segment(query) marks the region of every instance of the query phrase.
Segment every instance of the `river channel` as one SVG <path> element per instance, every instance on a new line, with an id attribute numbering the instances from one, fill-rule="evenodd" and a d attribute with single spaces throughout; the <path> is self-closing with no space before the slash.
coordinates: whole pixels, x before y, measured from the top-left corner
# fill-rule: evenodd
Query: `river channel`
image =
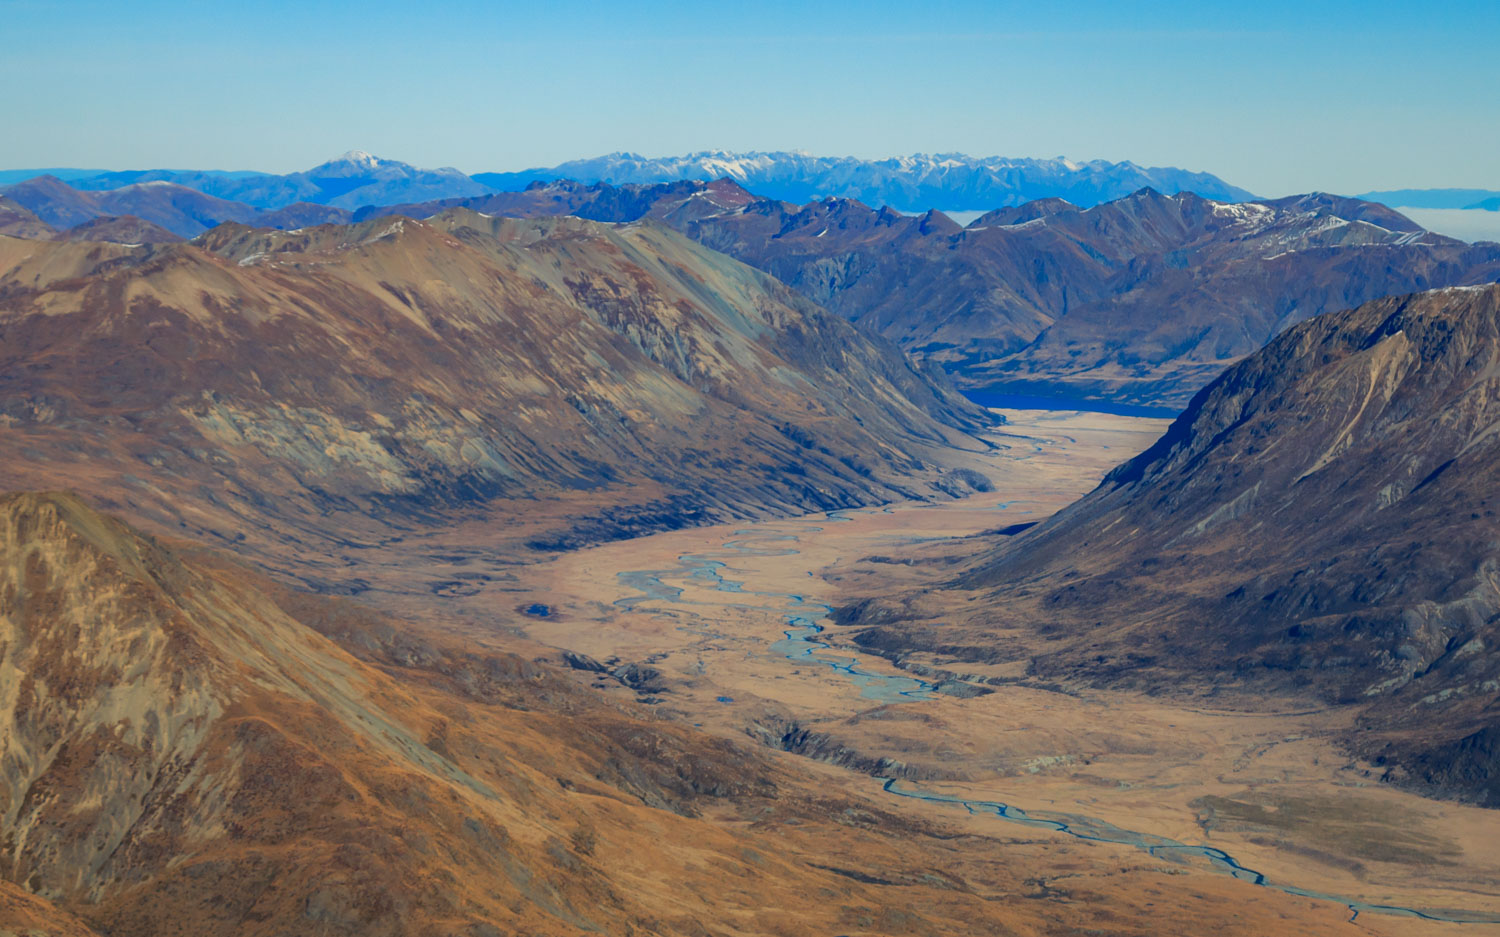
<path id="1" fill-rule="evenodd" d="M 770 645 L 773 652 L 799 664 L 824 666 L 858 687 L 861 697 L 877 704 L 914 702 L 931 699 L 936 685 L 913 677 L 884 674 L 862 667 L 858 657 L 840 653 L 820 638 L 833 606 L 802 594 L 748 589 L 743 582 L 722 575 L 736 557 L 798 556 L 798 535 L 739 529 L 715 551 L 681 554 L 674 569 L 618 572 L 619 584 L 636 593 L 616 600 L 615 606 L 627 612 L 642 611 L 645 605 L 724 607 L 772 612 L 783 616 L 784 637 Z M 1351 922 L 1361 914 L 1396 915 L 1457 924 L 1500 924 L 1500 916 L 1485 912 L 1444 909 L 1428 909 L 1364 902 L 1276 881 L 1247 866 L 1226 851 L 1210 845 L 1184 843 L 1153 834 L 1126 830 L 1096 818 L 1049 812 L 1031 812 L 1000 800 L 984 800 L 932 792 L 893 778 L 878 778 L 884 792 L 893 797 L 948 805 L 1027 827 L 1048 830 L 1084 841 L 1131 846 L 1168 861 L 1198 864 L 1249 883 L 1294 895 L 1340 903 L 1351 911 Z M 674 581 L 744 597 L 744 601 L 701 602 L 686 598 L 684 588 L 670 584 Z M 825 522 L 842 523 L 859 510 L 830 512 Z M 1006 501 L 994 507 L 1001 511 L 1010 505 Z M 803 527 L 809 534 L 823 528 Z M 691 630 L 703 632 L 703 625 L 694 625 Z"/>

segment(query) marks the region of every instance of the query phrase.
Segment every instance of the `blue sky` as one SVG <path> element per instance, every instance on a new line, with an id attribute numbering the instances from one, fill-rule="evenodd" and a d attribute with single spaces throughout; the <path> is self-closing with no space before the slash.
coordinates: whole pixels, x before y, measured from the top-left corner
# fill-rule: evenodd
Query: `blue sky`
<path id="1" fill-rule="evenodd" d="M 1441 186 L 1500 188 L 1500 2 L 1067 3 L 494 3 L 122 3 L 0 0 L 0 86 L 6 88 L 0 167 L 71 166 L 297 170 L 354 147 L 425 166 L 452 165 L 466 171 L 519 169 L 622 149 L 661 156 L 701 149 L 791 149 L 867 157 L 926 152 L 1120 159 L 1211 171 L 1260 194 Z"/>

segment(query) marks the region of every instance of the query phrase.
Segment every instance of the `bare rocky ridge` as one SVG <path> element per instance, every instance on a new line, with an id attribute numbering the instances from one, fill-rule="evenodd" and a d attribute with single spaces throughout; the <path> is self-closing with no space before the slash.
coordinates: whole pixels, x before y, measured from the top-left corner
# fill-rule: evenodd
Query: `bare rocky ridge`
<path id="1" fill-rule="evenodd" d="M 89 493 L 157 528 L 217 540 L 322 588 L 361 589 L 355 550 L 472 520 L 512 551 L 555 549 L 689 524 L 969 491 L 984 478 L 955 468 L 959 450 L 985 447 L 967 432 L 992 424 L 991 417 L 916 369 L 892 347 L 862 334 L 768 277 L 654 224 L 614 227 L 566 218 L 522 223 L 457 212 L 429 222 L 394 219 L 284 233 L 224 225 L 192 244 L 135 247 L 0 239 L 0 416 L 7 442 L 0 460 L 13 484 L 67 486 Z"/>
<path id="2" fill-rule="evenodd" d="M 1085 210 L 1055 197 L 992 212 L 963 228 L 937 211 L 913 217 L 843 198 L 796 205 L 755 196 L 731 181 L 617 187 L 558 182 L 512 193 L 418 205 L 362 209 L 360 218 L 390 212 L 422 216 L 460 204 L 488 213 L 524 216 L 565 214 L 616 222 L 651 217 L 774 275 L 818 302 L 951 372 L 960 387 L 1179 406 L 1227 366 L 1298 321 L 1384 296 L 1439 286 L 1484 283 L 1500 278 L 1500 244 L 1471 244 L 1430 233 L 1386 206 L 1319 193 L 1260 202 L 1221 203 L 1184 193 L 1170 197 L 1149 189 Z"/>
<path id="3" fill-rule="evenodd" d="M 1031 531 L 992 540 L 948 592 L 867 603 L 844 610 L 841 620 L 861 629 L 856 640 L 895 657 L 924 649 L 952 659 L 1025 661 L 1031 679 L 1123 685 L 1159 692 L 1284 691 L 1362 709 L 1362 730 L 1348 741 L 1361 753 L 1391 765 L 1389 779 L 1500 806 L 1500 655 L 1500 518 L 1495 501 L 1500 439 L 1500 286 L 1440 290 L 1382 300 L 1296 326 L 1204 388 L 1156 446 L 1112 472 L 1094 492 Z"/>

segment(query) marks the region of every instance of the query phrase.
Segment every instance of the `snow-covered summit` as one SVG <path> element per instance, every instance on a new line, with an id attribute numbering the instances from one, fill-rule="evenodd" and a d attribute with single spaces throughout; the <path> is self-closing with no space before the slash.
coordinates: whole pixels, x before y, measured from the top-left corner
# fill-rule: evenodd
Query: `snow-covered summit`
<path id="1" fill-rule="evenodd" d="M 329 164 L 338 163 L 345 163 L 359 166 L 369 169 L 373 169 L 386 162 L 363 150 L 350 150 L 334 160 L 329 161 Z"/>
<path id="2" fill-rule="evenodd" d="M 993 209 L 1056 196 L 1082 206 L 1094 205 L 1149 187 L 1170 195 L 1187 190 L 1220 202 L 1250 199 L 1252 194 L 1210 174 L 1165 167 L 1141 167 L 1132 162 L 1074 161 L 1064 157 L 1041 159 L 1002 157 L 972 157 L 961 153 L 915 154 L 876 160 L 812 155 L 804 151 L 744 152 L 705 150 L 680 156 L 649 157 L 623 152 L 520 172 L 477 174 L 476 180 L 502 190 L 520 189 L 533 182 L 565 178 L 587 183 L 637 184 L 730 178 L 758 194 L 801 204 L 828 196 L 851 197 L 870 205 L 888 205 L 903 211 Z"/>

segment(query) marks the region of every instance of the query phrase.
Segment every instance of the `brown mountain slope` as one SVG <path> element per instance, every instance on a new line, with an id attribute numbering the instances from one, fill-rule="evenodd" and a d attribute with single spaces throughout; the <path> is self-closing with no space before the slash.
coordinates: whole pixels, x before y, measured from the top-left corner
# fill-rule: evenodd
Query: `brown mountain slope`
<path id="1" fill-rule="evenodd" d="M 890 814 L 863 797 L 839 794 L 800 762 L 654 720 L 636 707 L 605 703 L 561 673 L 502 651 L 458 645 L 338 601 L 288 594 L 210 556 L 184 556 L 67 496 L 22 494 L 0 497 L 0 755 L 0 925 L 65 935 L 85 934 L 64 912 L 109 935 L 474 935 L 815 935 L 1097 934 L 1338 932 L 1343 914 L 1218 876 L 1166 874 L 1159 859 L 1051 853 L 1028 842 L 991 839 Z M 1035 886 L 1056 875 L 1068 878 L 1066 893 Z"/>
<path id="2" fill-rule="evenodd" d="M 986 425 L 990 417 L 917 371 L 894 348 L 866 337 L 766 276 L 652 224 L 618 228 L 565 219 L 517 224 L 459 212 L 428 223 L 394 220 L 285 233 L 224 226 L 192 245 L 126 247 L 0 239 L 0 463 L 14 485 L 65 485 L 93 493 L 159 528 L 221 539 L 262 562 L 327 587 L 361 589 L 359 551 L 470 521 L 485 527 L 464 536 L 505 550 L 548 549 L 702 521 L 808 511 L 968 489 L 984 480 L 972 472 L 947 470 L 959 447 L 984 448 L 964 431 Z"/>
<path id="3" fill-rule="evenodd" d="M 159 545 L 65 497 L 22 495 L 0 501 L 6 672 L 6 731 L 0 734 L 6 826 L 0 873 L 116 934 L 279 933 L 299 921 L 324 933 L 415 933 L 479 922 L 556 934 L 591 929 L 590 918 L 628 927 L 627 902 L 569 837 L 597 817 L 612 831 L 641 799 L 695 814 L 693 784 L 751 796 L 774 790 L 771 770 L 721 748 L 675 766 L 648 753 L 683 758 L 681 733 L 632 724 L 604 711 L 580 712 L 560 678 L 507 654 L 446 658 L 442 649 L 408 641 L 403 650 L 439 682 L 460 681 L 468 692 L 449 695 L 400 684 L 298 623 L 232 573 L 186 564 Z M 615 786 L 600 781 L 614 766 L 633 770 Z M 589 747 L 586 754 L 556 744 L 564 736 Z"/>
<path id="4" fill-rule="evenodd" d="M 0 880 L 0 937 L 98 937 L 97 932 L 85 925 L 74 916 L 58 909 L 55 905 L 7 881 Z"/>
<path id="5" fill-rule="evenodd" d="M 1156 446 L 1112 472 L 1094 492 L 1032 531 L 995 543 L 956 584 L 968 607 L 941 629 L 929 615 L 949 608 L 936 595 L 911 602 L 922 621 L 869 626 L 859 640 L 898 653 L 941 643 L 949 657 L 1025 661 L 1033 678 L 1126 684 L 1156 691 L 1215 692 L 1240 688 L 1299 692 L 1365 710 L 1365 729 L 1353 742 L 1365 753 L 1385 757 L 1426 784 L 1500 805 L 1500 559 L 1500 517 L 1495 504 L 1500 456 L 1500 286 L 1442 290 L 1379 301 L 1297 326 L 1202 390 Z M 878 604 L 845 612 L 846 620 L 868 622 L 912 613 Z"/>
<path id="6" fill-rule="evenodd" d="M 839 198 L 798 206 L 755 197 L 729 181 L 619 187 L 560 182 L 462 202 L 483 212 L 523 216 L 564 213 L 617 222 L 653 217 L 716 249 L 765 270 L 819 302 L 948 370 L 964 388 L 1095 397 L 1180 406 L 1224 367 L 1259 347 L 1285 327 L 1322 312 L 1348 308 L 1381 296 L 1440 286 L 1490 282 L 1500 277 L 1500 245 L 1472 245 L 1429 233 L 1385 206 L 1318 193 L 1263 202 L 1218 204 L 1188 193 L 1168 197 L 1149 190 L 1084 210 L 1056 198 L 992 212 L 963 229 L 938 212 L 913 217 Z M 454 201 L 365 211 L 365 216 L 394 211 L 421 217 Z"/>
<path id="7" fill-rule="evenodd" d="M 42 221 L 32 212 L 16 202 L 0 195 L 0 235 L 21 238 L 50 238 L 56 233 L 54 228 Z"/>

